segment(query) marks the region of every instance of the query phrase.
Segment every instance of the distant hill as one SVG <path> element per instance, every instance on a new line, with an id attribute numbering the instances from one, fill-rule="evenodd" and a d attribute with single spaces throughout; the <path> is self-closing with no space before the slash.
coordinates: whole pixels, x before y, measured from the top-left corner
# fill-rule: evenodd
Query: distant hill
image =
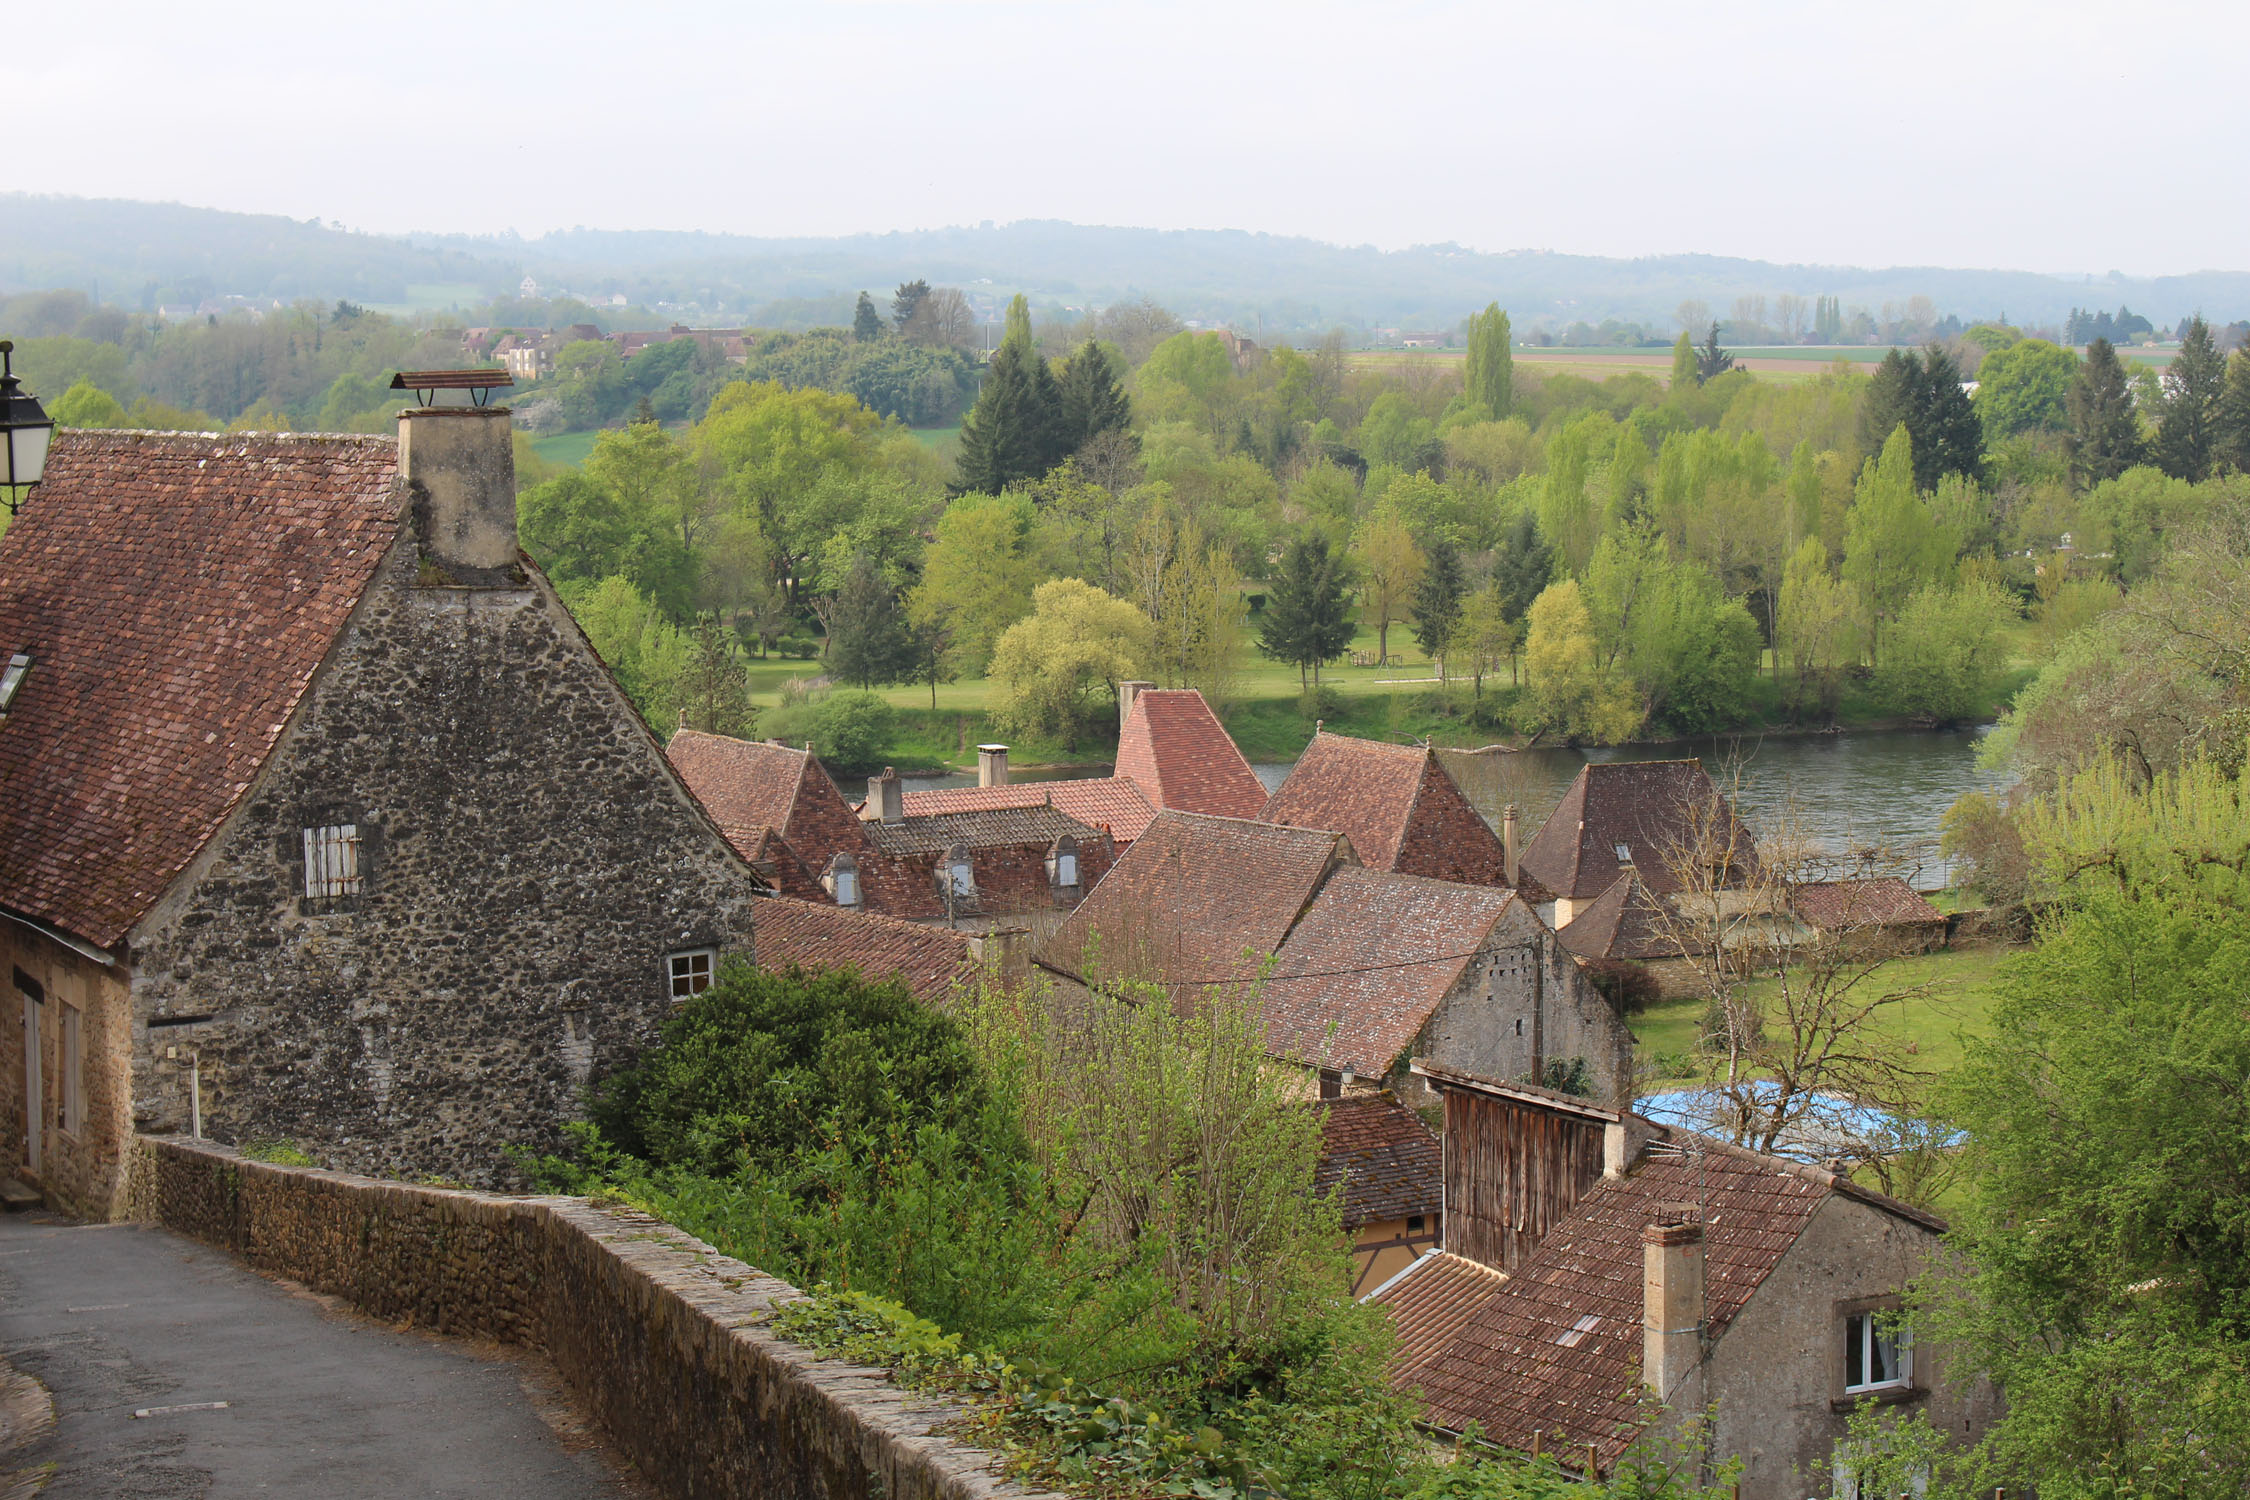
<path id="1" fill-rule="evenodd" d="M 883 296 L 900 281 L 921 277 L 998 297 L 1023 290 L 1040 306 L 1101 305 L 1146 294 L 1185 318 L 1297 335 L 1333 326 L 1447 328 L 1492 300 L 1510 309 L 1519 330 L 1608 317 L 1666 326 L 1682 299 L 1701 299 L 1722 317 L 1737 296 L 1833 296 L 1873 311 L 1920 294 L 1966 320 L 2006 313 L 2015 322 L 2058 323 L 2072 306 L 2129 307 L 2165 328 L 2198 309 L 2219 322 L 2250 316 L 2250 272 L 2206 272 L 2174 277 L 2061 277 L 2004 270 L 1818 267 L 1689 254 L 1626 259 L 1424 246 L 1393 252 L 1236 230 L 1161 231 L 1044 221 L 830 238 L 771 239 L 698 232 L 571 229 L 531 239 L 430 234 L 384 237 L 277 218 L 167 205 L 0 194 L 0 292 L 72 285 L 126 306 L 230 294 L 446 307 L 511 295 L 527 273 L 547 291 L 677 304 L 710 321 L 747 316 L 778 301 L 828 307 L 864 288 Z"/>

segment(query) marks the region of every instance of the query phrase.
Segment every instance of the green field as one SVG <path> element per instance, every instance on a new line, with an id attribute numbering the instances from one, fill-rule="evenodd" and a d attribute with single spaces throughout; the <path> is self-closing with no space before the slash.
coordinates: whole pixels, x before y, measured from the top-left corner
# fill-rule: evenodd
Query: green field
<path id="1" fill-rule="evenodd" d="M 590 454 L 598 434 L 595 429 L 555 434 L 533 439 L 531 446 L 541 459 L 564 467 L 577 468 Z"/>
<path id="2" fill-rule="evenodd" d="M 1931 994 L 1904 1002 L 1884 1016 L 1883 1028 L 1910 1041 L 1920 1065 L 1942 1074 L 1961 1063 L 1964 1039 L 1989 1034 L 1989 1016 L 1996 982 L 2006 961 L 2021 949 L 1978 942 L 1896 960 L 1873 977 L 1879 993 L 1927 984 Z M 1631 1019 L 1630 1025 L 1644 1055 L 1656 1062 L 1665 1075 L 1647 1086 L 1649 1093 L 1687 1084 L 1704 1002 L 1699 996 L 1659 1001 Z M 1763 979 L 1747 987 L 1753 997 L 1772 992 L 1777 982 Z"/>
<path id="3" fill-rule="evenodd" d="M 909 429 L 916 441 L 949 457 L 957 450 L 961 428 L 959 423 L 943 428 L 923 428 Z"/>

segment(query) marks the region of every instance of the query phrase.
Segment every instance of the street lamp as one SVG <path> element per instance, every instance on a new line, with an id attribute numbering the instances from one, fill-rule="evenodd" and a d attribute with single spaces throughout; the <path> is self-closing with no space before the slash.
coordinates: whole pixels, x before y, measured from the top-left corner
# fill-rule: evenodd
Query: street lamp
<path id="1" fill-rule="evenodd" d="M 0 340 L 0 488 L 5 488 L 7 509 L 12 516 L 21 503 L 22 491 L 42 481 L 46 455 L 55 425 L 34 397 L 20 391 L 18 379 L 12 375 L 12 341 Z"/>

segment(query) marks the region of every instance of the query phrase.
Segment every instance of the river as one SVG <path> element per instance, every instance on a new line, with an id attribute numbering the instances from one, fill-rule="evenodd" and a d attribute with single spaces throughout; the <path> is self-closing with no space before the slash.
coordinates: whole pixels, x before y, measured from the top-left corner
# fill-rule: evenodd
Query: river
<path id="1" fill-rule="evenodd" d="M 1950 883 L 1937 843 L 1942 814 L 1963 793 L 2004 788 L 2012 777 L 1980 767 L 1975 756 L 1982 730 L 1957 732 L 1904 731 L 1716 739 L 1607 749 L 1539 749 L 1509 753 L 1445 752 L 1449 768 L 1479 811 L 1496 824 L 1505 803 L 1517 803 L 1527 830 L 1537 829 L 1587 762 L 1697 757 L 1730 794 L 1751 826 L 1765 833 L 1786 820 L 1822 848 L 1837 853 L 1873 847 L 1907 854 L 1914 861 L 1914 883 L 1930 889 Z M 1107 774 L 1108 767 L 1080 767 L 1058 772 L 1016 770 L 1012 780 L 1029 781 Z M 909 788 L 974 785 L 973 771 L 942 777 L 905 779 Z M 1268 788 L 1280 785 L 1292 763 L 1265 763 L 1253 767 Z"/>

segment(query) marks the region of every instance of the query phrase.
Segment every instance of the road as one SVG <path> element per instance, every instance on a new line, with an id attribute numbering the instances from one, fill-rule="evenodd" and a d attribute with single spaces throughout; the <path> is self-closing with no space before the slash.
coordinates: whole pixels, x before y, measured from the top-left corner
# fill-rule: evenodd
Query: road
<path id="1" fill-rule="evenodd" d="M 57 1423 L 46 1439 L 7 1460 L 10 1470 L 54 1463 L 47 1500 L 198 1497 L 477 1497 L 481 1500 L 584 1500 L 645 1495 L 597 1445 L 566 1432 L 574 1425 L 541 1365 L 466 1343 L 388 1329 L 248 1272 L 219 1252 L 153 1228 L 121 1225 L 78 1225 L 43 1213 L 0 1217 L 0 1352 L 52 1392 Z"/>

